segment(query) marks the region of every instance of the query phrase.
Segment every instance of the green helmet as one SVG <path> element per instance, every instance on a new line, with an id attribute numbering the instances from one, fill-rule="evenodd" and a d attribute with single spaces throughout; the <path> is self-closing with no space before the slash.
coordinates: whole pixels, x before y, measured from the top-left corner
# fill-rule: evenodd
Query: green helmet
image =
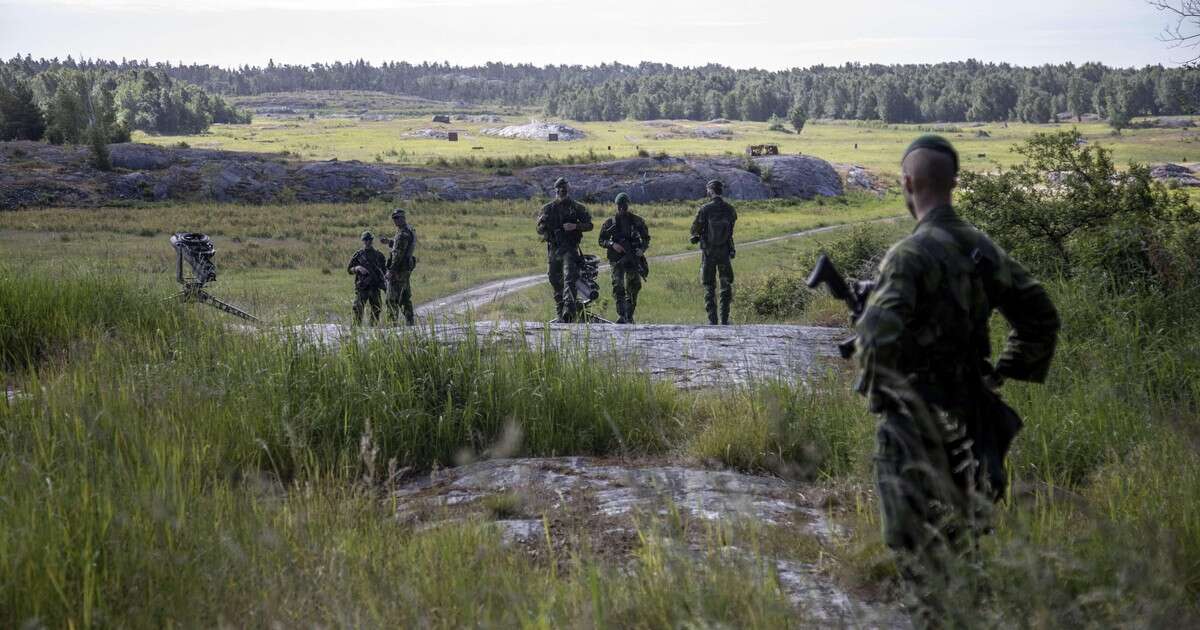
<path id="1" fill-rule="evenodd" d="M 404 209 L 400 208 L 395 208 L 391 214 L 392 219 L 399 218 L 406 218 L 406 213 Z"/>
<path id="2" fill-rule="evenodd" d="M 553 184 L 553 188 L 557 189 L 558 188 L 569 185 L 567 181 L 564 177 L 558 177 Z"/>
<path id="3" fill-rule="evenodd" d="M 374 239 L 372 232 L 368 231 L 364 231 L 361 235 L 361 241 L 369 241 Z"/>
<path id="4" fill-rule="evenodd" d="M 707 188 L 712 190 L 715 194 L 721 194 L 724 188 L 723 184 L 720 180 L 714 179 L 708 182 L 706 186 Z"/>
<path id="5" fill-rule="evenodd" d="M 614 202 L 616 205 L 629 204 L 630 200 L 629 196 L 624 192 L 620 192 L 615 196 Z"/>

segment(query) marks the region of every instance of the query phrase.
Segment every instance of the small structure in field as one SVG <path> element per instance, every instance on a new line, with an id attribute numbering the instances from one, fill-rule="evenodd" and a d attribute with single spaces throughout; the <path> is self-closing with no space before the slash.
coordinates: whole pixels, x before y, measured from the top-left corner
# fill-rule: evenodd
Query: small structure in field
<path id="1" fill-rule="evenodd" d="M 448 115 L 434 115 L 432 121 L 432 122 L 437 123 L 449 124 L 452 121 Z"/>
<path id="2" fill-rule="evenodd" d="M 760 145 L 751 145 L 746 148 L 747 155 L 752 157 L 759 156 L 779 155 L 779 148 L 777 144 L 762 144 Z"/>
<path id="3" fill-rule="evenodd" d="M 559 138 L 558 134 L 556 133 L 549 133 L 548 136 L 548 141 L 553 142 L 557 142 Z"/>
<path id="4" fill-rule="evenodd" d="M 447 133 L 447 140 L 451 142 L 457 142 L 459 138 L 458 133 L 459 132 L 453 131 Z"/>

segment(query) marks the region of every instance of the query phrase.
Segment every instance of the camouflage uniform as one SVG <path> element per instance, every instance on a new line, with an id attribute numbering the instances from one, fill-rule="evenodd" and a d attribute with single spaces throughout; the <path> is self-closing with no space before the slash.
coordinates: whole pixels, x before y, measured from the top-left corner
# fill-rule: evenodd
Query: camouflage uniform
<path id="1" fill-rule="evenodd" d="M 382 306 L 380 294 L 385 287 L 385 269 L 387 265 L 386 257 L 379 250 L 364 247 L 353 255 L 347 267 L 349 273 L 355 276 L 355 300 L 353 304 L 354 324 L 361 324 L 366 304 L 370 304 L 371 310 L 371 324 L 376 325 L 379 320 Z M 367 270 L 367 274 L 359 274 L 354 271 L 357 266 L 362 266 Z"/>
<path id="2" fill-rule="evenodd" d="M 387 263 L 387 303 L 390 317 L 393 324 L 398 323 L 399 313 L 403 311 L 406 323 L 413 326 L 414 316 L 410 283 L 411 275 L 417 261 L 413 253 L 416 243 L 415 231 L 408 225 L 398 230 L 391 244 L 391 251 Z"/>
<path id="3" fill-rule="evenodd" d="M 641 217 L 628 211 L 624 216 L 619 214 L 606 220 L 599 233 L 599 245 L 607 249 L 607 256 L 611 267 L 613 294 L 619 318 L 618 323 L 632 323 L 644 273 L 649 272 L 645 257 L 641 254 L 650 246 L 650 235 L 645 222 Z M 618 252 L 611 247 L 615 244 L 620 244 L 626 249 L 625 253 Z"/>
<path id="4" fill-rule="evenodd" d="M 936 606 L 945 560 L 963 551 L 973 536 L 988 530 L 987 516 L 993 502 L 1003 495 L 1006 482 L 1003 457 L 1022 422 L 992 389 L 1004 378 L 1041 382 L 1046 378 L 1060 326 L 1057 312 L 1042 286 L 984 234 L 964 222 L 949 205 L 930 210 L 910 235 L 892 247 L 881 263 L 878 281 L 857 324 L 856 360 L 860 371 L 856 389 L 869 398 L 871 410 L 880 413 L 875 471 L 884 541 L 895 552 L 903 575 L 922 602 Z M 1013 329 L 994 369 L 990 363 L 989 318 L 998 309 Z"/>
<path id="5" fill-rule="evenodd" d="M 705 292 L 705 306 L 710 324 L 718 324 L 716 293 L 716 282 L 719 275 L 721 284 L 720 297 L 720 324 L 728 324 L 730 307 L 732 301 L 734 276 L 731 260 L 735 257 L 736 253 L 733 237 L 733 231 L 737 218 L 737 211 L 720 196 L 715 196 L 699 209 L 691 228 L 692 240 L 700 243 L 702 249 L 701 268 L 701 277 Z"/>
<path id="6" fill-rule="evenodd" d="M 576 283 L 579 279 L 582 233 L 593 229 L 592 219 L 586 207 L 570 198 L 555 200 L 543 206 L 537 220 L 537 232 L 547 244 L 548 278 L 553 289 L 557 313 L 560 321 L 571 321 L 577 308 Z M 566 231 L 561 228 L 565 223 L 575 223 L 578 227 L 573 231 Z"/>

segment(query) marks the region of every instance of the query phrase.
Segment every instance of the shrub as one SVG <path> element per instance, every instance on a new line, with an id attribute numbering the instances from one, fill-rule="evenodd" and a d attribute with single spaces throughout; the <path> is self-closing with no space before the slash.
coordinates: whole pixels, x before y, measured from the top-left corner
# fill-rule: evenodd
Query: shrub
<path id="1" fill-rule="evenodd" d="M 961 176 L 961 190 L 958 206 L 965 217 L 998 241 L 1016 257 L 1044 272 L 1062 271 L 1068 273 L 1088 268 L 1119 274 L 1153 275 L 1150 244 L 1156 240 L 1171 241 L 1170 234 L 1182 226 L 1200 223 L 1200 216 L 1184 191 L 1172 191 L 1152 180 L 1148 167 L 1132 163 L 1124 173 L 1115 169 L 1110 151 L 1098 146 L 1084 144 L 1078 131 L 1039 133 L 1014 150 L 1025 157 L 1025 161 L 1012 169 L 994 174 L 965 172 Z"/>

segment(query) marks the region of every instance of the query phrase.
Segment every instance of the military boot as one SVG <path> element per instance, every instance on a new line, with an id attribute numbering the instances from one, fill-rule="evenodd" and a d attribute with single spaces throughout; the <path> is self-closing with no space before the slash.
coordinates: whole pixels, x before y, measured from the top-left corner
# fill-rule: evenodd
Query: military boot
<path id="1" fill-rule="evenodd" d="M 618 299 L 616 302 L 616 310 L 618 315 L 617 324 L 623 324 L 627 323 L 627 313 L 628 307 L 625 301 Z"/>
<path id="2" fill-rule="evenodd" d="M 720 314 L 720 321 L 721 325 L 730 325 L 730 303 L 723 301 L 721 305 Z"/>
<path id="3" fill-rule="evenodd" d="M 711 306 L 706 309 L 707 310 L 708 322 L 711 325 L 718 325 L 718 320 L 717 311 L 715 306 Z"/>

